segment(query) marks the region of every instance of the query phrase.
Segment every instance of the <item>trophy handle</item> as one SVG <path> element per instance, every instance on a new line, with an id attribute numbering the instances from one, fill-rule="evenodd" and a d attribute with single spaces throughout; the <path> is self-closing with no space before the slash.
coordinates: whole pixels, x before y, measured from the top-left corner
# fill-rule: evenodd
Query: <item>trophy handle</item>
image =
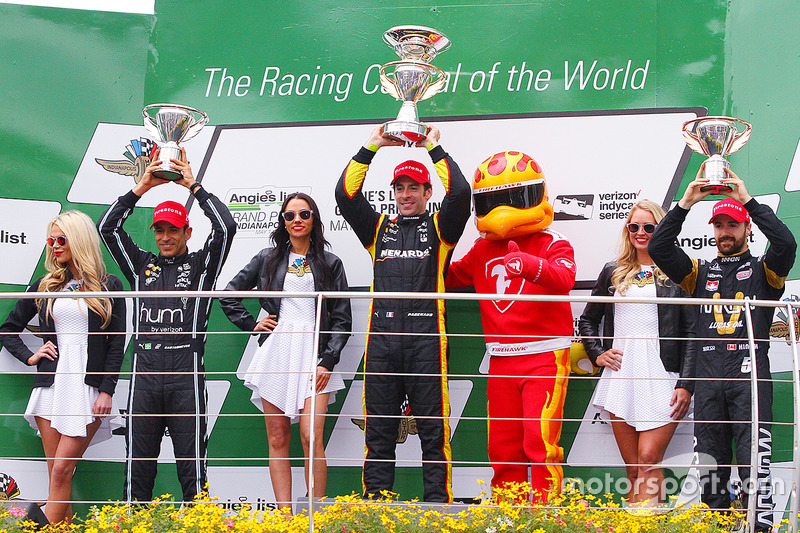
<path id="1" fill-rule="evenodd" d="M 146 130 L 151 137 L 155 139 L 160 140 L 160 134 L 157 129 L 154 118 L 148 113 L 148 109 L 156 106 L 146 106 L 142 112 L 143 119 L 143 124 Z M 158 105 L 163 105 L 161 104 L 155 104 Z"/>
<path id="2" fill-rule="evenodd" d="M 182 141 L 186 141 L 192 138 L 198 134 L 209 121 L 209 116 L 204 112 L 196 110 L 191 110 L 195 115 L 195 119 L 196 123 L 191 126 L 187 131 Z M 187 108 L 188 111 L 192 108 Z M 196 116 L 199 115 L 199 118 Z"/>
<path id="3" fill-rule="evenodd" d="M 381 85 L 386 92 L 397 100 L 402 100 L 402 98 L 392 79 L 385 72 L 386 67 L 398 62 L 392 62 L 381 66 L 379 74 Z"/>
<path id="4" fill-rule="evenodd" d="M 752 128 L 751 124 L 741 120 L 733 119 L 738 122 L 745 125 L 745 130 L 735 136 L 728 153 L 732 154 L 737 151 L 745 145 L 749 139 L 751 134 Z"/>
<path id="5" fill-rule="evenodd" d="M 428 65 L 430 70 L 438 75 L 438 77 L 435 82 L 430 83 L 421 96 L 420 101 L 430 98 L 441 91 L 448 79 L 448 75 L 447 73 L 432 65 Z"/>
<path id="6" fill-rule="evenodd" d="M 696 134 L 687 128 L 687 126 L 692 125 L 692 129 L 694 129 L 694 123 L 698 122 L 702 118 L 707 118 L 702 116 L 701 118 L 689 120 L 682 125 L 682 135 L 687 145 L 696 152 L 704 155 L 708 155 L 702 146 Z"/>

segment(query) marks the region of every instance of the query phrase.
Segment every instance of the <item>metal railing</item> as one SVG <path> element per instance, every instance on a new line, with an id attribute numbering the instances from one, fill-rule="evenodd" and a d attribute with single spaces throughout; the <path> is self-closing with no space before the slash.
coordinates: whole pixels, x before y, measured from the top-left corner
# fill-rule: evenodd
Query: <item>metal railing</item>
<path id="1" fill-rule="evenodd" d="M 747 332 L 752 370 L 757 368 L 756 342 L 769 342 L 769 339 L 756 339 L 752 326 L 752 311 L 758 307 L 783 308 L 787 313 L 788 339 L 792 353 L 793 438 L 792 457 L 792 477 L 790 493 L 789 531 L 796 532 L 798 523 L 800 476 L 800 362 L 798 354 L 795 320 L 800 302 L 741 299 L 661 298 L 656 299 L 583 296 L 510 295 L 462 293 L 344 292 L 327 292 L 299 293 L 260 291 L 179 291 L 180 297 L 188 298 L 315 298 L 316 324 L 314 332 L 314 353 L 318 353 L 320 334 L 329 332 L 319 331 L 324 300 L 329 298 L 368 299 L 410 299 L 464 301 L 492 300 L 497 301 L 524 301 L 586 303 L 590 302 L 609 303 L 739 306 L 745 310 Z M 176 293 L 171 291 L 121 291 L 117 292 L 21 293 L 0 293 L 0 299 L 43 298 L 174 298 Z M 758 461 L 759 414 L 758 372 L 751 370 L 749 380 L 751 384 L 751 425 L 750 460 L 751 478 L 755 477 Z M 314 531 L 314 444 L 316 436 L 316 424 L 309 423 L 309 445 L 308 510 L 310 521 L 309 531 Z M 757 499 L 753 493 L 748 500 L 747 519 L 749 531 L 754 531 Z M 454 461 L 450 464 L 487 465 L 486 461 Z M 230 334 L 230 332 L 201 332 L 176 332 L 180 335 L 195 333 L 202 335 Z M 311 417 L 315 417 L 317 394 L 311 394 Z M 134 320 L 134 331 L 120 334 L 147 335 L 152 333 L 136 331 L 138 320 Z M 237 413 L 230 415 L 220 413 L 215 416 L 265 416 L 261 414 Z M 568 375 L 566 379 L 600 379 L 595 376 L 582 376 Z M 315 363 L 310 370 L 313 384 L 317 379 L 317 367 Z M 448 337 L 464 336 L 482 338 L 482 334 L 448 334 Z M 457 377 L 486 378 L 483 374 L 458 374 Z M 460 420 L 486 420 L 486 417 L 461 417 Z M 382 418 L 403 418 L 403 415 L 381 415 Z M 584 420 L 563 418 L 561 422 L 579 422 Z M 233 372 L 208 372 L 205 374 L 237 374 Z M 396 335 L 430 335 L 404 332 Z M 72 503 L 103 503 L 92 501 L 72 501 Z M 17 457 L 17 459 L 42 459 L 39 457 Z M 352 334 L 380 335 L 361 331 Z M 336 414 L 326 414 L 327 418 L 341 416 Z M 167 336 L 171 333 L 160 332 L 156 335 Z M 143 415 L 127 413 L 127 417 Z M 236 332 L 243 335 L 250 335 L 250 332 Z M 511 339 L 522 335 L 508 335 Z M 12 413 L 4 416 L 22 416 Z M 698 382 L 704 378 L 691 378 Z M 718 465 L 726 468 L 735 465 Z M 445 374 L 448 378 L 457 375 Z M 693 338 L 698 342 L 705 339 Z M 533 377 L 553 377 L 549 376 L 528 376 Z"/>

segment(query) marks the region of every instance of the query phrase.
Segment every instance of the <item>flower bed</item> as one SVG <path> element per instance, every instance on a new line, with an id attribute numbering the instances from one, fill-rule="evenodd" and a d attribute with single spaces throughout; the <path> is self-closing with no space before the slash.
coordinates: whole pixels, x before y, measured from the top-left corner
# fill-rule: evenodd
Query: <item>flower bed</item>
<path id="1" fill-rule="evenodd" d="M 613 501 L 610 494 L 601 499 L 572 490 L 554 498 L 548 506 L 530 507 L 514 503 L 526 498 L 530 487 L 520 486 L 503 491 L 494 502 L 488 500 L 459 512 L 439 510 L 413 502 L 396 502 L 389 493 L 379 502 L 365 501 L 355 495 L 339 497 L 314 514 L 315 531 L 322 533 L 461 533 L 494 533 L 522 531 L 526 533 L 572 533 L 613 532 L 636 533 L 713 533 L 729 531 L 735 517 L 698 508 L 665 510 L 657 513 L 640 510 L 623 509 Z M 246 506 L 236 512 L 224 509 L 211 498 L 199 497 L 196 504 L 182 508 L 166 499 L 142 506 L 111 504 L 93 508 L 86 518 L 60 528 L 48 527 L 42 532 L 71 531 L 82 533 L 140 533 L 275 532 L 300 533 L 309 531 L 309 516 L 302 514 L 293 516 L 279 512 L 254 512 Z M 33 525 L 18 522 L 23 510 L 13 506 L 0 511 L 0 531 L 12 533 L 26 533 L 35 531 Z"/>

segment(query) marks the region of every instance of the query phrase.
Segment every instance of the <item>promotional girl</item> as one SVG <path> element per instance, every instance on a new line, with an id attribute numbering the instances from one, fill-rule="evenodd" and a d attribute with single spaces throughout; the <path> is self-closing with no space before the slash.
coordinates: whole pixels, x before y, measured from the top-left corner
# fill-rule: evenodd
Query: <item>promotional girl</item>
<path id="1" fill-rule="evenodd" d="M 595 390 L 594 405 L 610 414 L 613 432 L 626 467 L 629 482 L 628 499 L 630 503 L 663 500 L 663 471 L 658 467 L 679 422 L 688 413 L 694 384 L 695 367 L 696 347 L 689 338 L 695 337 L 696 310 L 692 306 L 680 305 L 590 302 L 579 319 L 579 331 L 588 356 L 596 366 L 606 367 Z M 646 247 L 656 226 L 664 216 L 664 210 L 657 204 L 648 200 L 641 200 L 635 204 L 628 216 L 620 240 L 620 254 L 616 261 L 605 264 L 592 292 L 593 297 L 615 295 L 632 298 L 685 297 L 685 292 L 671 281 L 653 264 Z M 602 337 L 600 333 L 601 318 L 604 322 Z"/>
<path id="2" fill-rule="evenodd" d="M 316 307 L 315 298 L 264 298 L 259 301 L 267 316 L 257 322 L 237 298 L 220 299 L 221 307 L 230 320 L 242 330 L 260 333 L 259 346 L 246 373 L 244 383 L 253 390 L 251 401 L 265 414 L 269 451 L 269 470 L 278 507 L 291 507 L 292 484 L 289 455 L 292 422 L 299 418 L 301 442 L 307 459 L 309 455 L 311 396 L 316 393 L 314 458 L 314 497 L 325 496 L 327 470 L 323 442 L 324 419 L 331 393 L 344 388 L 342 377 L 332 372 L 349 337 L 352 323 L 349 299 L 333 298 L 325 300 L 321 321 L 318 353 L 313 353 Z M 279 224 L 271 236 L 273 247 L 262 250 L 231 280 L 226 289 L 240 291 L 251 289 L 288 292 L 347 291 L 348 285 L 341 259 L 325 250 L 326 242 L 317 205 L 310 196 L 300 192 L 289 195 L 282 205 Z M 311 383 L 311 370 L 315 362 L 317 366 L 317 383 Z M 309 466 L 306 460 L 305 470 L 308 481 Z"/>
<path id="3" fill-rule="evenodd" d="M 109 414 L 124 354 L 125 330 L 125 303 L 123 299 L 95 298 L 21 298 L 0 329 L 0 339 L 9 352 L 25 364 L 38 366 L 32 392 L 24 417 L 40 432 L 48 467 L 49 491 L 45 514 L 51 524 L 71 520 L 72 514 L 70 501 L 73 472 L 76 466 L 101 424 L 101 418 Z M 33 283 L 27 291 L 41 293 L 115 291 L 123 290 L 120 280 L 106 272 L 94 223 L 85 213 L 69 210 L 49 222 L 45 264 L 47 274 Z M 37 313 L 44 343 L 34 353 L 24 344 L 19 335 Z"/>

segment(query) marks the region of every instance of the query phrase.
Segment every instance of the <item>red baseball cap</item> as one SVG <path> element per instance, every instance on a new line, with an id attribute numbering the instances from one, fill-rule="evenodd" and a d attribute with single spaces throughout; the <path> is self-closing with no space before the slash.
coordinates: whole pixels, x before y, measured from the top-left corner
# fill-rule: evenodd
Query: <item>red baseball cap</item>
<path id="1" fill-rule="evenodd" d="M 153 222 L 150 227 L 152 228 L 158 221 L 164 221 L 176 227 L 181 228 L 189 225 L 188 212 L 182 204 L 172 201 L 165 201 L 156 206 L 153 216 Z"/>
<path id="2" fill-rule="evenodd" d="M 728 215 L 736 221 L 750 223 L 750 219 L 749 214 L 742 204 L 734 199 L 729 198 L 720 201 L 715 204 L 712 209 L 712 216 L 708 223 L 713 223 L 714 218 L 718 215 Z"/>
<path id="3" fill-rule="evenodd" d="M 430 175 L 428 169 L 422 164 L 413 160 L 407 160 L 396 167 L 394 171 L 394 176 L 390 185 L 394 185 L 397 180 L 402 176 L 406 176 L 418 183 L 423 184 L 431 184 Z"/>

